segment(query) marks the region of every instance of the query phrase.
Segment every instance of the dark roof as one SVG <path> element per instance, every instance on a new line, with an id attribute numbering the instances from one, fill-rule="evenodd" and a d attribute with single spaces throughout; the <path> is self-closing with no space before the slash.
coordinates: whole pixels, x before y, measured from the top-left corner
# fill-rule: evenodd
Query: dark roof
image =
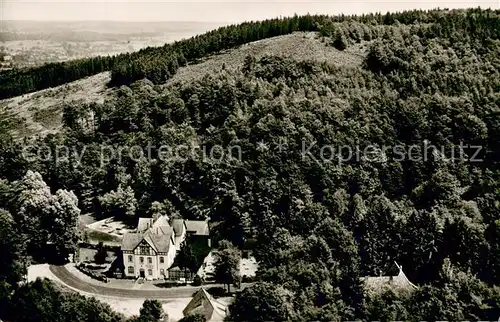
<path id="1" fill-rule="evenodd" d="M 185 223 L 187 232 L 193 233 L 196 235 L 208 236 L 209 234 L 208 222 L 206 221 L 194 221 L 186 220 Z"/>
<path id="2" fill-rule="evenodd" d="M 169 249 L 173 235 L 173 231 L 170 227 L 166 233 L 158 234 L 154 233 L 150 228 L 145 234 L 135 233 L 129 233 L 125 234 L 122 241 L 122 245 L 121 249 L 124 251 L 132 251 L 139 245 L 142 240 L 145 240 L 149 244 L 158 252 L 167 253 Z"/>
<path id="3" fill-rule="evenodd" d="M 167 253 L 171 244 L 171 240 L 173 236 L 172 231 L 170 233 L 165 235 L 161 235 L 151 234 L 152 239 L 158 251 L 158 252 Z"/>
<path id="4" fill-rule="evenodd" d="M 121 249 L 124 251 L 133 251 L 142 240 L 143 238 L 143 234 L 137 233 L 126 233 L 123 238 L 122 243 Z"/>
<path id="5" fill-rule="evenodd" d="M 172 227 L 168 226 L 156 226 L 158 227 L 150 228 L 148 231 L 152 232 L 153 234 L 162 235 L 171 235 L 173 234 L 173 230 Z"/>
<path id="6" fill-rule="evenodd" d="M 183 315 L 186 316 L 197 313 L 202 314 L 205 318 L 207 322 L 218 321 L 223 321 L 226 315 L 226 305 L 219 302 L 212 297 L 204 288 L 200 288 L 200 290 L 196 293 L 183 311 Z"/>
<path id="7" fill-rule="evenodd" d="M 388 288 L 395 290 L 411 290 L 416 288 L 416 286 L 408 280 L 402 269 L 403 268 L 396 263 L 395 264 L 399 271 L 398 275 L 390 276 L 367 277 L 363 277 L 362 280 L 364 283 L 365 290 L 368 292 L 379 293 Z"/>

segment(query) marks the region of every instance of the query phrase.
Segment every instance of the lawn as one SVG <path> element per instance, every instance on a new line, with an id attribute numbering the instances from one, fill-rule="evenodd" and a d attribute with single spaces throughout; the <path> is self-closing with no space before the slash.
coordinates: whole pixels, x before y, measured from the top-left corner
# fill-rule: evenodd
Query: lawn
<path id="1" fill-rule="evenodd" d="M 97 231 L 90 229 L 86 229 L 85 232 L 88 239 L 90 243 L 94 244 L 99 242 L 116 244 L 117 243 L 121 243 L 121 238 L 110 234 Z"/>
<path id="2" fill-rule="evenodd" d="M 93 244 L 97 244 L 100 242 L 107 245 L 114 246 L 120 245 L 124 234 L 133 231 L 133 228 L 128 226 L 127 224 L 121 221 L 110 218 L 98 221 L 95 221 L 90 215 L 80 216 L 80 222 L 79 227 L 84 233 L 84 241 Z"/>
<path id="3" fill-rule="evenodd" d="M 91 229 L 91 230 L 118 237 L 120 241 L 124 234 L 131 232 L 135 229 L 135 227 L 131 227 L 126 223 L 120 220 L 116 220 L 113 216 L 109 218 L 105 219 L 87 225 L 87 228 Z"/>

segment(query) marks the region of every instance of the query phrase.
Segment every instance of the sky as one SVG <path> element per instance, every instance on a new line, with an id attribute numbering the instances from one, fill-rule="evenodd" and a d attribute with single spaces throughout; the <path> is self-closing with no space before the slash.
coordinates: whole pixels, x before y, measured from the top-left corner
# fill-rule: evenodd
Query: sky
<path id="1" fill-rule="evenodd" d="M 422 1 L 402 0 L 388 0 L 384 1 L 364 0 L 325 0 L 321 1 L 307 0 L 298 1 L 294 0 L 283 1 L 279 0 L 255 1 L 244 0 L 222 1 L 198 0 L 171 1 L 167 0 L 142 1 L 138 0 L 82 0 L 78 1 L 74 0 L 0 0 L 0 20 L 74 21 L 97 20 L 120 21 L 191 21 L 214 22 L 238 22 L 299 14 L 311 13 L 334 14 L 345 14 L 396 11 L 411 9 L 456 8 L 476 7 L 499 9 L 500 0 L 426 0 Z"/>

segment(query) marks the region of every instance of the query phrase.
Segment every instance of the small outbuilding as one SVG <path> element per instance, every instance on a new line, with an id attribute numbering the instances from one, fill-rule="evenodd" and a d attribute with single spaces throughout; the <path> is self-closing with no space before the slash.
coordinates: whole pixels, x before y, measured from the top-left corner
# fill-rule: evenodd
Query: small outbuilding
<path id="1" fill-rule="evenodd" d="M 218 301 L 209 294 L 204 288 L 200 288 L 200 290 L 196 293 L 183 311 L 184 316 L 195 314 L 200 314 L 204 316 L 207 322 L 218 322 L 223 321 L 227 314 L 227 305 L 222 303 Z"/>

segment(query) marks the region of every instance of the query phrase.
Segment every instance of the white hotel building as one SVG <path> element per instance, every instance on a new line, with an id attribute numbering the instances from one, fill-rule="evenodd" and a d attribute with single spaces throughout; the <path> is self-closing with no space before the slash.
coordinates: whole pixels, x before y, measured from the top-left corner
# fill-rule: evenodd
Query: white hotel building
<path id="1" fill-rule="evenodd" d="M 144 278 L 148 280 L 168 278 L 168 270 L 173 264 L 175 257 L 187 235 L 194 235 L 209 236 L 208 224 L 207 221 L 189 221 L 181 219 L 173 219 L 170 225 L 167 215 L 156 218 L 140 218 L 138 223 L 137 232 L 125 234 L 123 239 L 121 248 L 123 255 L 124 273 L 126 277 Z"/>

